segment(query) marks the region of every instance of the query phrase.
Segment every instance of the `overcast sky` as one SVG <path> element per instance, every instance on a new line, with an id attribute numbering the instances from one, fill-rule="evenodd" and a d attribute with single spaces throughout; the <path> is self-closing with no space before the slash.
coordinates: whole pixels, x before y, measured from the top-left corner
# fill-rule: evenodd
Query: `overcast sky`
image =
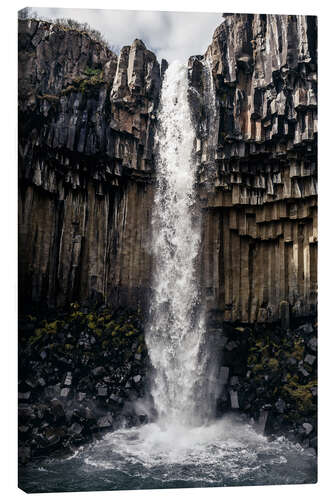
<path id="1" fill-rule="evenodd" d="M 164 58 L 170 62 L 176 59 L 184 61 L 190 56 L 204 53 L 211 41 L 214 30 L 222 21 L 222 13 L 189 13 L 150 11 L 132 11 L 81 9 L 47 8 L 34 7 L 33 10 L 40 16 L 51 18 L 69 17 L 81 22 L 86 22 L 101 32 L 111 45 L 117 46 L 130 45 L 135 38 L 140 38 L 149 49 L 153 50 L 159 59 Z"/>

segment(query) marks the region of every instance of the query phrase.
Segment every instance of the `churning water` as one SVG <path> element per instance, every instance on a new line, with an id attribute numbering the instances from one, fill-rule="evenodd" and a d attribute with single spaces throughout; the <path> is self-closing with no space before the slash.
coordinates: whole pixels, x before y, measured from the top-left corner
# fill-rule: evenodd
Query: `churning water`
<path id="1" fill-rule="evenodd" d="M 269 442 L 264 436 L 258 435 L 249 425 L 225 418 L 208 426 L 189 428 L 175 425 L 164 430 L 154 423 L 138 428 L 118 430 L 105 436 L 103 440 L 82 448 L 74 455 L 67 459 L 54 459 L 28 465 L 20 471 L 20 487 L 29 492 L 53 492 L 169 488 L 285 484 L 300 484 L 316 482 L 316 459 L 308 452 L 282 438 Z"/>
<path id="2" fill-rule="evenodd" d="M 310 453 L 282 438 L 271 442 L 244 422 L 228 417 L 214 421 L 216 391 L 217 364 L 214 359 L 214 350 L 205 337 L 204 317 L 200 307 L 199 287 L 196 269 L 200 244 L 200 218 L 195 207 L 195 163 L 193 159 L 193 144 L 195 139 L 188 100 L 187 67 L 175 61 L 166 71 L 163 84 L 156 142 L 157 150 L 157 185 L 153 216 L 153 239 L 152 246 L 156 262 L 149 322 L 146 331 L 146 340 L 153 369 L 152 380 L 152 394 L 158 417 L 156 422 L 135 428 L 118 430 L 108 434 L 101 440 L 83 447 L 68 459 L 54 459 L 28 465 L 20 470 L 20 487 L 29 492 L 81 491 L 188 487 L 310 483 L 316 481 L 316 458 Z"/>

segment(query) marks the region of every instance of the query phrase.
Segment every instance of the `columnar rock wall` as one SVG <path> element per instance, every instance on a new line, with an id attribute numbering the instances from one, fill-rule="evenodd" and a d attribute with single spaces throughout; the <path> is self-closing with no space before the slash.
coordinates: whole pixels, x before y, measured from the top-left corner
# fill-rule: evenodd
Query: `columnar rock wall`
<path id="1" fill-rule="evenodd" d="M 314 313 L 316 309 L 317 285 L 317 90 L 316 18 L 300 16 L 226 14 L 224 21 L 216 30 L 204 58 L 211 60 L 216 91 L 218 117 L 217 144 L 213 172 L 208 159 L 209 135 L 206 131 L 207 110 L 200 111 L 200 105 L 203 101 L 204 60 L 201 56 L 190 59 L 190 75 L 194 89 L 191 96 L 197 127 L 197 146 L 198 178 L 204 210 L 202 275 L 203 293 L 212 317 L 228 321 L 257 322 L 273 321 L 283 316 L 287 322 L 289 313 L 295 316 Z"/>
<path id="2" fill-rule="evenodd" d="M 155 117 L 160 86 L 160 68 L 155 56 L 139 39 L 122 49 L 119 57 L 84 33 L 43 22 L 21 20 L 19 27 L 19 257 L 20 294 L 23 303 L 42 302 L 52 306 L 61 306 L 73 300 L 105 300 L 114 304 L 131 305 L 135 306 L 144 301 L 149 287 L 151 262 L 149 251 L 153 156 L 152 149 Z"/>
<path id="3" fill-rule="evenodd" d="M 139 39 L 122 49 L 119 57 L 84 33 L 43 22 L 19 21 L 19 256 L 20 294 L 23 302 L 43 302 L 58 307 L 74 300 L 105 300 L 110 303 L 136 306 L 147 299 L 151 277 L 150 224 L 154 185 L 153 135 L 161 81 L 161 69 L 155 57 Z M 283 318 L 288 324 L 288 315 L 300 316 L 314 313 L 316 309 L 317 287 L 317 61 L 316 18 L 301 16 L 226 14 L 225 20 L 216 30 L 205 55 L 189 58 L 193 116 L 197 129 L 196 158 L 198 170 L 198 188 L 203 210 L 203 235 L 201 275 L 202 294 L 211 317 L 222 321 L 265 322 Z M 213 83 L 207 81 L 207 60 L 213 70 Z M 206 97 L 212 84 L 216 103 Z"/>

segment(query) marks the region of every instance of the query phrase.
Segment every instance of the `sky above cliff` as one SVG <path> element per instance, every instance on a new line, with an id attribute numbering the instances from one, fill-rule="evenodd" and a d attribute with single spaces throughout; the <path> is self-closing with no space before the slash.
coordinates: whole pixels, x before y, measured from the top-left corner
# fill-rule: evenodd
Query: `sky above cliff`
<path id="1" fill-rule="evenodd" d="M 130 45 L 135 38 L 143 40 L 146 46 L 155 53 L 158 59 L 165 58 L 170 62 L 176 59 L 184 61 L 192 55 L 203 54 L 211 42 L 214 30 L 222 21 L 222 13 L 188 13 L 152 11 L 133 11 L 57 8 L 39 8 L 32 8 L 40 16 L 53 19 L 65 17 L 74 19 L 80 22 L 87 22 L 91 27 L 100 31 L 113 47 L 120 48 L 124 45 Z"/>

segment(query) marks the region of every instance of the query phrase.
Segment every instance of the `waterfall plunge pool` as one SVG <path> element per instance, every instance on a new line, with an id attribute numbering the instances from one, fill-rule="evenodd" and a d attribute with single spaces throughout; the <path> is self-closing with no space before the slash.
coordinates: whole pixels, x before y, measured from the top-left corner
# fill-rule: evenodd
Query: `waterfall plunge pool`
<path id="1" fill-rule="evenodd" d="M 105 435 L 103 439 L 82 447 L 68 459 L 45 459 L 20 468 L 19 473 L 19 487 L 28 493 L 146 489 L 266 485 L 315 483 L 317 479 L 316 458 L 309 450 L 305 450 L 282 437 L 272 441 L 254 431 L 252 427 L 228 416 L 207 426 L 190 428 L 174 425 L 163 428 L 155 422 L 131 429 L 121 429 Z"/>

